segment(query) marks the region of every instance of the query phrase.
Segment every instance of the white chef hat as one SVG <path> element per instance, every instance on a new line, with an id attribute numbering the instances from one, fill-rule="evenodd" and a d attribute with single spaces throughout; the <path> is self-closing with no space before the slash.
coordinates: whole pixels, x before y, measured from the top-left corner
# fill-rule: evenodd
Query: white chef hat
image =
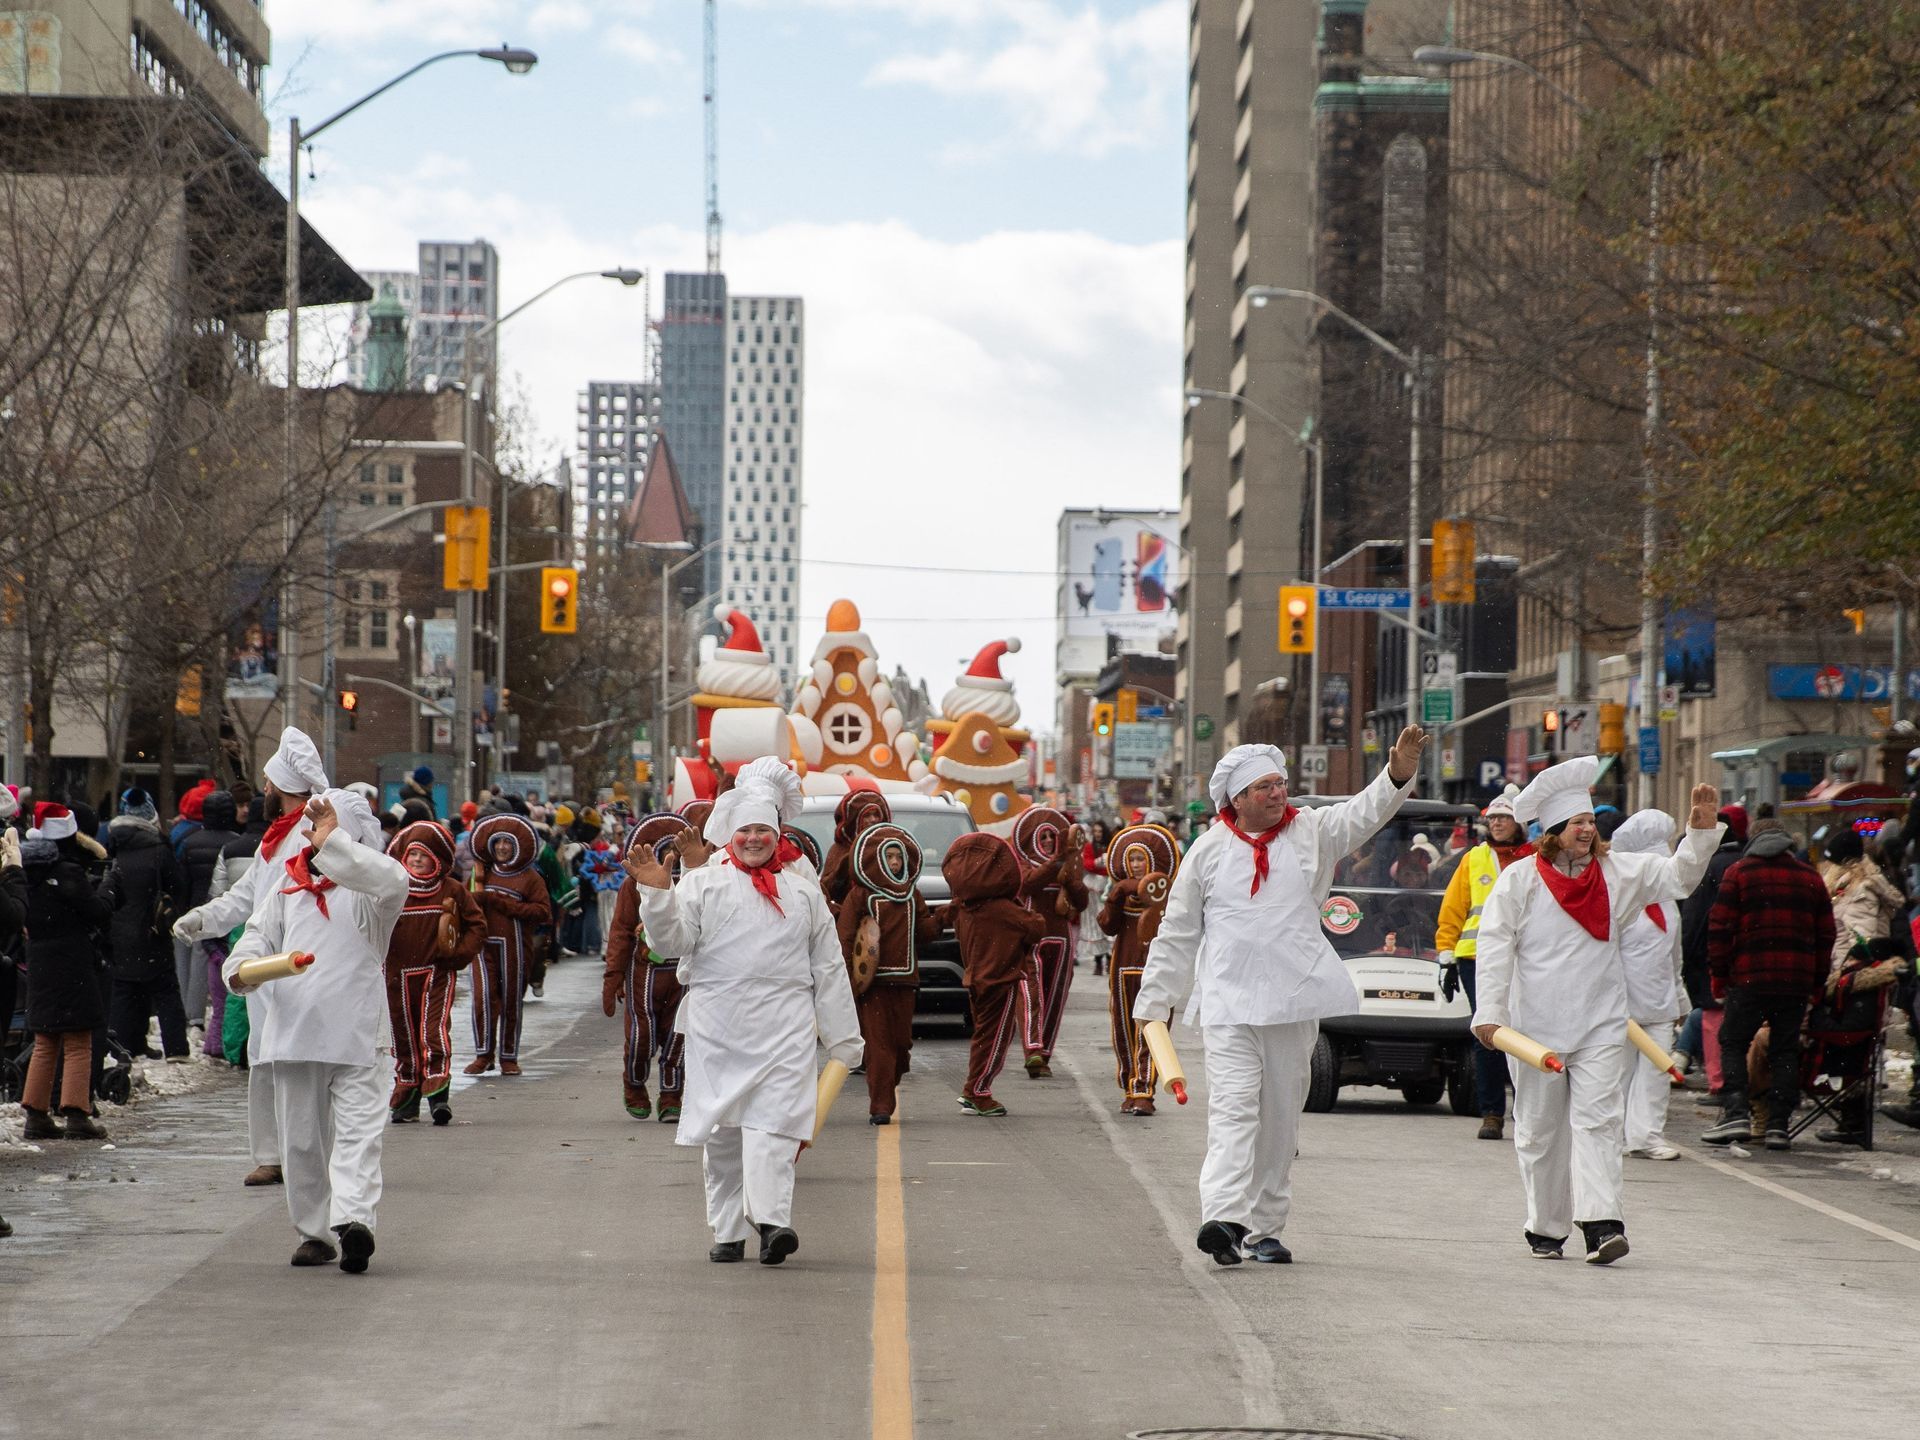
<path id="1" fill-rule="evenodd" d="M 352 789 L 325 789 L 322 797 L 333 805 L 340 829 L 356 843 L 384 853 L 386 842 L 380 824 L 362 795 Z"/>
<path id="2" fill-rule="evenodd" d="M 1495 797 L 1486 807 L 1483 813 L 1485 817 L 1503 815 L 1509 818 L 1515 818 L 1515 803 L 1521 792 L 1520 787 L 1510 782 L 1499 796 Z"/>
<path id="3" fill-rule="evenodd" d="M 1208 791 L 1216 810 L 1224 809 L 1236 797 L 1257 781 L 1269 775 L 1277 774 L 1283 781 L 1287 778 L 1288 771 L 1285 753 L 1271 744 L 1249 744 L 1238 746 L 1227 752 L 1214 767 L 1208 782 Z"/>
<path id="4" fill-rule="evenodd" d="M 735 785 L 715 802 L 703 834 L 710 844 L 727 845 L 737 831 L 749 825 L 764 825 L 777 830 L 800 813 L 803 798 L 799 779 L 789 767 L 770 756 L 750 761 L 738 774 Z"/>
<path id="5" fill-rule="evenodd" d="M 1610 838 L 1611 848 L 1617 853 L 1666 853 L 1677 828 L 1673 817 L 1655 807 L 1636 812 L 1621 822 Z"/>
<path id="6" fill-rule="evenodd" d="M 1550 830 L 1578 815 L 1592 812 L 1591 786 L 1598 777 L 1599 763 L 1596 757 L 1583 755 L 1550 767 L 1534 778 L 1513 802 L 1515 818 L 1523 824 L 1537 821 L 1543 830 Z"/>
<path id="7" fill-rule="evenodd" d="M 329 783 L 319 753 L 312 740 L 297 727 L 289 726 L 283 730 L 277 751 L 263 766 L 266 777 L 280 790 L 289 793 L 319 793 L 328 789 Z"/>

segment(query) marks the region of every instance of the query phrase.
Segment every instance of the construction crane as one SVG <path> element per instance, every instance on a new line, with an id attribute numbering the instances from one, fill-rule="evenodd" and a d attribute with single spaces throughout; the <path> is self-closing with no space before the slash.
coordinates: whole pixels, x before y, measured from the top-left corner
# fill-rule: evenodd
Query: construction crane
<path id="1" fill-rule="evenodd" d="M 721 243 L 722 223 L 718 200 L 717 149 L 717 0 L 704 0 L 704 34 L 703 38 L 704 88 L 707 271 L 715 275 L 721 272 Z"/>

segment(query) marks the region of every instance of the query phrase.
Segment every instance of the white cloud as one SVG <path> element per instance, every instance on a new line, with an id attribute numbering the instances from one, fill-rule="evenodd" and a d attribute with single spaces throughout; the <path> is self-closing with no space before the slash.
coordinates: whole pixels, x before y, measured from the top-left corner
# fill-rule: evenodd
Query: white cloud
<path id="1" fill-rule="evenodd" d="M 736 293 L 801 294 L 807 305 L 802 637 L 816 630 L 829 602 L 844 594 L 859 602 L 887 667 L 900 662 L 941 692 L 982 642 L 1021 633 L 1027 648 L 1008 662 L 1031 724 L 1051 729 L 1054 534 L 1059 510 L 1070 505 L 1177 506 L 1182 248 L 1177 240 L 1133 246 L 1078 232 L 998 232 L 963 241 L 935 240 L 901 224 L 790 224 L 728 235 L 728 278 Z M 492 190 L 462 163 L 430 155 L 409 171 L 369 183 L 322 177 L 304 208 L 323 234 L 362 268 L 410 267 L 420 237 L 485 235 L 501 249 L 503 300 L 512 305 L 563 273 L 619 263 L 652 267 L 655 313 L 665 270 L 702 266 L 700 232 L 662 227 L 615 236 L 583 233 L 549 210 Z M 587 280 L 561 290 L 502 330 L 504 371 L 524 377 L 551 459 L 572 449 L 575 395 L 588 378 L 627 378 L 641 373 L 644 326 L 638 294 Z M 1005 572 L 989 575 L 840 567 L 819 562 L 847 560 Z"/>
<path id="2" fill-rule="evenodd" d="M 642 64 L 655 66 L 681 63 L 683 58 L 677 49 L 656 39 L 653 35 L 629 24 L 617 24 L 611 28 L 606 37 L 608 45 L 617 52 Z"/>
<path id="3" fill-rule="evenodd" d="M 587 29 L 592 22 L 592 11 L 580 0 L 548 0 L 536 6 L 529 16 L 528 23 L 534 32 L 575 32 Z"/>

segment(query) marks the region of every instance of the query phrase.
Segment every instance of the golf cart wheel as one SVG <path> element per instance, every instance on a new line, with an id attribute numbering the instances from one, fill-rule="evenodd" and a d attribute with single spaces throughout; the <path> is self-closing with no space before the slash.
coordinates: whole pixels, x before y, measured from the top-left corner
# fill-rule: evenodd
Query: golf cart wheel
<path id="1" fill-rule="evenodd" d="M 1428 1106 L 1439 1102 L 1446 1089 L 1446 1081 L 1441 1078 L 1432 1078 L 1404 1084 L 1400 1088 L 1405 1102 L 1413 1106 Z"/>
<path id="2" fill-rule="evenodd" d="M 1456 1059 L 1447 1081 L 1447 1096 L 1452 1113 L 1457 1116 L 1468 1116 L 1478 1113 L 1476 1062 L 1477 1042 L 1469 1042 Z"/>
<path id="3" fill-rule="evenodd" d="M 1324 1033 L 1317 1038 L 1310 1060 L 1310 1081 L 1305 1106 L 1305 1111 L 1321 1113 L 1333 1110 L 1340 1086 L 1338 1058 L 1331 1041 Z"/>

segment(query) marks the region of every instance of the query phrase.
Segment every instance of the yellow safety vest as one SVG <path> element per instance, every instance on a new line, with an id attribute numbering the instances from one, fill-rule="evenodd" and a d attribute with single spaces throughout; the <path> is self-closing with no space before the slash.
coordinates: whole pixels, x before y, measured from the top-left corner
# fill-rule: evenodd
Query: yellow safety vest
<path id="1" fill-rule="evenodd" d="M 1470 850 L 1464 860 L 1468 872 L 1469 894 L 1469 910 L 1453 949 L 1457 960 L 1473 959 L 1477 946 L 1477 934 L 1485 901 L 1501 872 L 1499 861 L 1490 843 L 1481 843 Z"/>

